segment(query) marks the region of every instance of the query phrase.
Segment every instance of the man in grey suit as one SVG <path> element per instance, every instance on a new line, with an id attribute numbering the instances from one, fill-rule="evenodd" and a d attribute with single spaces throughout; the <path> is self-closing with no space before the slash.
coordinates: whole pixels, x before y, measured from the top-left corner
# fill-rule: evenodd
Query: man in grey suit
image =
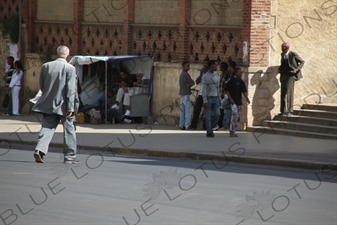
<path id="1" fill-rule="evenodd" d="M 280 115 L 286 115 L 291 116 L 293 112 L 294 87 L 294 82 L 302 78 L 301 70 L 304 64 L 304 60 L 295 52 L 289 50 L 290 46 L 289 43 L 283 43 L 281 47 L 282 47 L 281 60 L 281 64 L 279 68 L 279 72 L 281 75 L 280 79 L 281 85 L 281 94 Z"/>
<path id="2" fill-rule="evenodd" d="M 60 45 L 57 49 L 57 54 L 58 58 L 52 62 L 48 62 L 42 65 L 40 76 L 40 88 L 42 92 L 42 95 L 33 108 L 33 111 L 43 114 L 42 123 L 42 128 L 38 137 L 37 144 L 35 148 L 34 156 L 36 163 L 45 163 L 43 157 L 47 154 L 49 145 L 60 120 L 64 128 L 63 135 L 64 133 L 64 163 L 71 164 L 75 164 L 79 163 L 76 157 L 77 146 L 75 128 L 73 124 L 75 114 L 78 108 L 78 100 L 76 80 L 77 80 L 75 67 L 68 63 L 66 60 L 69 54 L 69 47 Z"/>

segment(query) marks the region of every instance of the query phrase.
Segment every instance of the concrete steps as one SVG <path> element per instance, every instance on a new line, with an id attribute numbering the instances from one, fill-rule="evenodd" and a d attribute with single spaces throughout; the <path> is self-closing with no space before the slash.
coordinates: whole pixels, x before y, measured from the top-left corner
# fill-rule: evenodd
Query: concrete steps
<path id="1" fill-rule="evenodd" d="M 265 120 L 262 124 L 262 126 L 256 126 L 248 127 L 246 131 L 254 132 L 274 134 L 283 135 L 289 135 L 293 136 L 313 138 L 328 139 L 333 139 L 337 140 L 337 104 L 326 104 L 322 105 L 304 104 L 300 110 L 294 110 L 293 116 L 276 116 L 271 120 Z"/>
<path id="2" fill-rule="evenodd" d="M 323 133 L 337 135 L 337 127 L 335 126 L 326 126 L 315 124 L 298 123 L 292 122 L 268 120 L 267 120 L 263 122 L 263 126 L 273 128 L 287 129 L 289 130 L 304 131 L 308 132 Z"/>
<path id="3" fill-rule="evenodd" d="M 290 117 L 288 116 L 275 116 L 273 120 L 273 121 L 292 122 L 299 123 L 314 124 L 319 124 L 325 126 L 333 126 L 337 127 L 337 119 L 322 118 L 318 117 L 302 116 L 298 115 L 294 115 Z"/>
<path id="4" fill-rule="evenodd" d="M 302 109 L 300 110 L 294 110 L 293 114 L 296 115 L 300 116 L 304 116 L 318 118 L 325 118 L 332 119 L 336 120 L 337 118 L 337 112 L 326 111 L 320 110 Z"/>
<path id="5" fill-rule="evenodd" d="M 267 127 L 259 126 L 252 126 L 247 128 L 247 131 L 254 133 L 254 135 L 258 137 L 264 134 L 265 133 L 270 134 L 281 135 L 285 135 L 297 137 L 315 138 L 322 139 L 330 139 L 337 140 L 337 135 L 321 133 L 314 132 L 310 132 L 294 130 L 284 129 Z"/>
<path id="6" fill-rule="evenodd" d="M 317 104 L 304 104 L 302 107 L 302 109 L 316 110 L 320 110 L 333 112 L 337 113 L 337 104 L 323 104 L 325 105 Z"/>

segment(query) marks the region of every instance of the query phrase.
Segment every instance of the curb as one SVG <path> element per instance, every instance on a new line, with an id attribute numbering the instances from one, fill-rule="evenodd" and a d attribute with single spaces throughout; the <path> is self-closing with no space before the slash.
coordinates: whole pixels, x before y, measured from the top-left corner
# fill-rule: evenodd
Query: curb
<path id="1" fill-rule="evenodd" d="M 281 159 L 269 158 L 256 157 L 234 156 L 223 156 L 204 154 L 192 153 L 176 152 L 160 151 L 141 149 L 115 148 L 96 147 L 94 146 L 83 146 L 79 145 L 76 147 L 80 150 L 87 150 L 105 152 L 111 152 L 114 156 L 115 154 L 128 155 L 138 155 L 154 157 L 173 158 L 178 158 L 196 160 L 208 160 L 228 162 L 232 162 L 248 164 L 253 164 L 284 167 L 305 169 L 312 170 L 320 170 L 324 169 L 337 170 L 337 164 L 321 163 L 310 162 Z M 36 145 L 36 141 L 12 141 L 6 140 L 11 144 L 17 144 Z M 54 143 L 50 143 L 50 147 L 58 148 L 62 148 L 63 144 Z"/>

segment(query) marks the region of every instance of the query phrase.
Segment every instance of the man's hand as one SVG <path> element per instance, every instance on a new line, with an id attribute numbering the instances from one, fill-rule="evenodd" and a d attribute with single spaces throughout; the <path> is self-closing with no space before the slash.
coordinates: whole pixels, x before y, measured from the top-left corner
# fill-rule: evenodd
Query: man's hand
<path id="1" fill-rule="evenodd" d="M 199 76 L 200 77 L 196 78 L 196 82 L 194 82 L 198 85 L 201 81 L 201 77 Z"/>
<path id="2" fill-rule="evenodd" d="M 66 118 L 68 118 L 72 116 L 73 114 L 73 112 L 68 111 L 66 114 Z"/>
<path id="3" fill-rule="evenodd" d="M 203 102 L 203 107 L 206 108 L 207 108 L 208 104 L 206 101 L 204 104 Z"/>
<path id="4" fill-rule="evenodd" d="M 295 69 L 290 72 L 294 74 L 295 74 L 299 71 L 296 69 Z"/>
<path id="5" fill-rule="evenodd" d="M 234 100 L 231 98 L 229 98 L 230 104 L 235 104 Z"/>
<path id="6" fill-rule="evenodd" d="M 248 104 L 250 104 L 250 101 L 248 97 L 247 99 L 246 99 Z"/>

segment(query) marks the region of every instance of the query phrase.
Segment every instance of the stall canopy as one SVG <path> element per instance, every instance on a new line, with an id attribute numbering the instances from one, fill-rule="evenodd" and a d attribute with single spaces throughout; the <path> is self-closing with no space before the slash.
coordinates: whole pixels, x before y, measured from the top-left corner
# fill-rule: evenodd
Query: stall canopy
<path id="1" fill-rule="evenodd" d="M 149 56 L 135 56 L 131 55 L 117 56 L 84 56 L 76 55 L 71 59 L 69 63 L 75 66 L 76 70 L 76 73 L 79 78 L 82 89 L 85 88 L 83 83 L 81 83 L 83 79 L 83 66 L 88 65 L 99 62 L 112 63 L 116 62 L 116 63 L 120 62 L 120 68 L 126 69 L 130 74 L 135 74 L 140 73 L 144 74 L 143 76 L 143 80 L 147 79 L 148 89 L 148 99 L 151 100 L 152 90 L 152 75 L 153 59 Z M 108 66 L 105 66 L 105 92 L 107 95 L 107 86 Z M 83 96 L 82 100 L 84 104 L 90 102 L 86 102 L 85 96 Z M 98 93 L 91 92 L 90 95 L 94 95 Z M 90 83 L 85 85 L 90 86 Z M 91 85 L 93 82 L 91 80 Z M 85 93 L 88 94 L 88 92 Z"/>

